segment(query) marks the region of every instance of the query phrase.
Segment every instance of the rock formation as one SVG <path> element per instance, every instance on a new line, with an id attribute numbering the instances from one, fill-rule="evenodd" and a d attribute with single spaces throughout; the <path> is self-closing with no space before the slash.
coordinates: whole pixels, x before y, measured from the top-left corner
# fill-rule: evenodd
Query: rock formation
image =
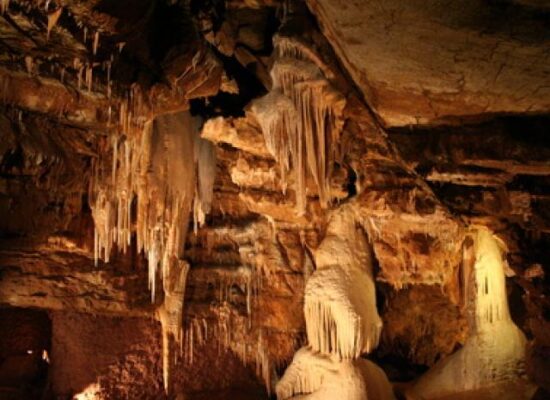
<path id="1" fill-rule="evenodd" d="M 526 339 L 524 333 L 511 321 L 506 292 L 502 243 L 489 231 L 483 227 L 472 230 L 473 246 L 473 266 L 466 264 L 464 275 L 470 335 L 460 350 L 436 364 L 414 385 L 413 394 L 419 398 L 436 398 L 458 393 L 480 389 L 525 378 L 525 365 Z M 530 399 L 533 392 L 527 385 L 523 398 Z"/>
<path id="2" fill-rule="evenodd" d="M 535 398 L 548 398 L 550 341 L 548 277 L 550 234 L 550 149 L 547 136 L 549 118 L 548 5 L 539 0 L 396 1 L 284 0 L 0 0 L 0 398 L 194 399 L 209 398 L 269 398 L 302 395 L 325 398 L 387 398 L 392 390 L 399 396 L 519 397 L 536 390 Z M 445 376 L 458 371 L 461 393 L 450 393 Z M 485 303 L 483 271 L 490 271 L 486 285 L 499 301 Z M 486 337 L 503 342 L 495 353 Z"/>
<path id="3" fill-rule="evenodd" d="M 342 206 L 339 211 L 330 218 L 325 238 L 315 252 L 315 261 L 316 269 L 306 282 L 304 310 L 308 345 L 298 351 L 276 388 L 278 400 L 283 400 L 291 398 L 325 399 L 342 398 L 358 400 L 377 399 L 381 400 L 394 398 L 392 388 L 384 372 L 372 362 L 359 357 L 364 353 L 368 353 L 377 347 L 382 324 L 376 308 L 375 288 L 372 269 L 372 258 L 365 236 L 356 224 L 353 211 L 350 207 Z"/>

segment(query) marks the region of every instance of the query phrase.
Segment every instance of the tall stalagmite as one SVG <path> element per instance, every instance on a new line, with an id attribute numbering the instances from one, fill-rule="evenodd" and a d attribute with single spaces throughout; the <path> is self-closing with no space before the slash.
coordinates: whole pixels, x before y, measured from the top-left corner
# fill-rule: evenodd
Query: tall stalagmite
<path id="1" fill-rule="evenodd" d="M 298 351 L 276 388 L 278 399 L 282 400 L 304 395 L 311 399 L 327 400 L 337 398 L 344 398 L 352 400 L 393 400 L 393 390 L 383 371 L 371 362 L 360 358 L 362 354 L 371 352 L 378 344 L 382 323 L 376 308 L 375 287 L 372 269 L 372 255 L 365 234 L 356 221 L 355 213 L 352 206 L 345 204 L 331 214 L 326 236 L 314 254 L 316 269 L 306 283 L 304 312 L 306 322 L 308 345 Z"/>
<path id="2" fill-rule="evenodd" d="M 472 228 L 470 237 L 473 241 L 474 263 L 472 271 L 465 270 L 465 278 L 470 336 L 460 350 L 436 364 L 416 383 L 411 392 L 415 398 L 426 399 L 433 399 L 452 394 L 494 386 L 498 384 L 509 383 L 525 377 L 525 354 L 527 341 L 524 334 L 511 319 L 508 306 L 505 277 L 505 260 L 503 243 L 491 231 L 484 227 Z M 524 399 L 530 399 L 533 393 L 530 385 L 525 385 Z"/>

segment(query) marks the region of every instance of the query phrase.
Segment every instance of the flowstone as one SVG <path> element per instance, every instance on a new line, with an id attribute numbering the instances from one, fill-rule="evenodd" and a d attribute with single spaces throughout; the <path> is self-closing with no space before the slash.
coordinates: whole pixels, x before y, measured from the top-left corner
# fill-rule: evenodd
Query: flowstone
<path id="1" fill-rule="evenodd" d="M 382 323 L 376 308 L 375 287 L 372 272 L 372 255 L 364 233 L 356 223 L 353 209 L 348 206 L 343 206 L 331 215 L 325 239 L 314 254 L 317 269 L 306 282 L 304 311 L 309 345 L 298 351 L 276 387 L 278 400 L 293 399 L 308 399 L 385 400 L 394 398 L 392 387 L 383 371 L 370 361 L 360 358 L 362 354 L 372 351 L 378 344 Z"/>
<path id="2" fill-rule="evenodd" d="M 471 234 L 474 244 L 475 263 L 471 272 L 466 271 L 466 289 L 468 305 L 468 317 L 471 335 L 460 350 L 436 364 L 423 376 L 418 381 L 409 393 L 410 397 L 416 399 L 433 399 L 501 384 L 506 384 L 525 377 L 525 360 L 526 339 L 523 333 L 511 319 L 506 295 L 504 245 L 488 229 L 481 227 L 473 229 Z M 530 398 L 532 391 L 527 384 L 525 398 Z"/>

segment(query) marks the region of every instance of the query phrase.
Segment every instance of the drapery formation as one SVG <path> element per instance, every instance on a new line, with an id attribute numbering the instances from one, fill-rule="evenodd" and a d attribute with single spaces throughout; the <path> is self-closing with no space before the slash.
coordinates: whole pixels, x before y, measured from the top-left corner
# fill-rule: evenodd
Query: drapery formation
<path id="1" fill-rule="evenodd" d="M 268 94 L 252 103 L 251 109 L 261 126 L 268 150 L 278 162 L 283 183 L 285 187 L 289 173 L 293 173 L 293 188 L 296 194 L 296 209 L 299 215 L 305 212 L 307 200 L 307 176 L 312 178 L 322 207 L 326 208 L 330 202 L 330 179 L 333 165 L 339 154 L 339 139 L 343 125 L 342 113 L 345 105 L 345 99 L 330 83 L 322 70 L 320 61 L 313 52 L 287 38 L 276 36 L 274 42 L 276 59 L 271 70 L 273 88 Z"/>
<path id="2" fill-rule="evenodd" d="M 287 399 L 306 394 L 307 398 L 325 400 L 337 398 L 344 398 L 354 400 L 393 399 L 393 391 L 383 371 L 371 362 L 360 358 L 362 354 L 372 352 L 378 344 L 382 323 L 376 308 L 375 288 L 372 270 L 372 255 L 364 233 L 357 223 L 351 206 L 342 206 L 331 215 L 326 235 L 314 254 L 316 270 L 306 282 L 304 311 L 306 322 L 308 345 L 298 351 L 276 388 L 279 400 Z"/>
<path id="3" fill-rule="evenodd" d="M 112 163 L 108 166 L 108 160 L 96 160 L 90 192 L 90 201 L 95 227 L 94 253 L 96 266 L 99 258 L 108 263 L 114 247 L 125 253 L 135 235 L 138 252 L 144 252 L 148 261 L 148 278 L 152 301 L 155 302 L 158 287 L 157 278 L 161 277 L 164 296 L 164 302 L 159 311 L 163 332 L 163 360 L 165 389 L 169 390 L 169 378 L 173 349 L 181 346 L 185 285 L 189 265 L 182 259 L 191 213 L 196 227 L 203 224 L 211 206 L 216 164 L 215 152 L 212 144 L 199 136 L 199 120 L 186 112 L 158 116 L 154 121 L 145 122 L 141 130 L 135 130 L 130 134 L 112 136 Z"/>

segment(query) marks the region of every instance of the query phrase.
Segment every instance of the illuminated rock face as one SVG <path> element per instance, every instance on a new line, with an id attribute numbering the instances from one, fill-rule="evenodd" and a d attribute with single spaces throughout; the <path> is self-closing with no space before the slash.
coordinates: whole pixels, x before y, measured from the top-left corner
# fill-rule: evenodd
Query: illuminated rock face
<path id="1" fill-rule="evenodd" d="M 255 399 L 267 397 L 275 377 L 303 344 L 280 386 L 280 397 L 305 396 L 336 399 L 392 396 L 371 391 L 381 381 L 389 389 L 382 371 L 358 358 L 376 349 L 376 360 L 404 360 L 387 371 L 397 380 L 418 379 L 416 365 L 430 366 L 464 347 L 422 382 L 427 396 L 438 396 L 449 380 L 495 392 L 494 380 L 512 380 L 523 371 L 522 334 L 510 324 L 505 305 L 493 301 L 489 293 L 505 299 L 505 287 L 482 275 L 468 308 L 460 283 L 463 241 L 470 224 L 492 227 L 508 243 L 516 274 L 509 304 L 529 339 L 526 368 L 539 385 L 549 390 L 550 337 L 547 267 L 550 263 L 550 149 L 547 138 L 549 102 L 547 78 L 548 6 L 535 6 L 543 0 L 467 1 L 434 0 L 386 1 L 303 0 L 160 1 L 136 0 L 32 1 L 0 0 L 0 197 L 0 304 L 53 312 L 52 396 L 151 399 L 186 393 L 261 386 Z M 370 250 L 375 263 L 376 290 L 385 301 L 376 308 Z M 0 372 L 12 371 L 0 359 Z"/>
<path id="2" fill-rule="evenodd" d="M 371 352 L 378 344 L 382 323 L 376 308 L 375 288 L 372 273 L 372 256 L 365 235 L 355 222 L 353 210 L 350 206 L 343 206 L 331 216 L 325 238 L 314 254 L 317 269 L 306 282 L 304 309 L 308 341 L 308 346 L 302 348 L 296 353 L 292 362 L 277 385 L 276 390 L 278 399 L 301 398 L 325 400 L 337 398 L 351 400 L 393 399 L 393 391 L 383 371 L 371 362 L 360 358 L 361 354 Z"/>
<path id="3" fill-rule="evenodd" d="M 523 333 L 511 320 L 507 300 L 505 280 L 505 259 L 503 259 L 503 244 L 487 228 L 476 228 L 473 232 L 475 262 L 472 273 L 466 273 L 466 292 L 468 296 L 469 320 L 471 335 L 461 349 L 452 355 L 440 361 L 417 382 L 412 391 L 413 396 L 424 399 L 430 399 L 467 391 L 474 390 L 502 383 L 508 383 L 525 375 L 525 353 L 527 341 Z"/>

